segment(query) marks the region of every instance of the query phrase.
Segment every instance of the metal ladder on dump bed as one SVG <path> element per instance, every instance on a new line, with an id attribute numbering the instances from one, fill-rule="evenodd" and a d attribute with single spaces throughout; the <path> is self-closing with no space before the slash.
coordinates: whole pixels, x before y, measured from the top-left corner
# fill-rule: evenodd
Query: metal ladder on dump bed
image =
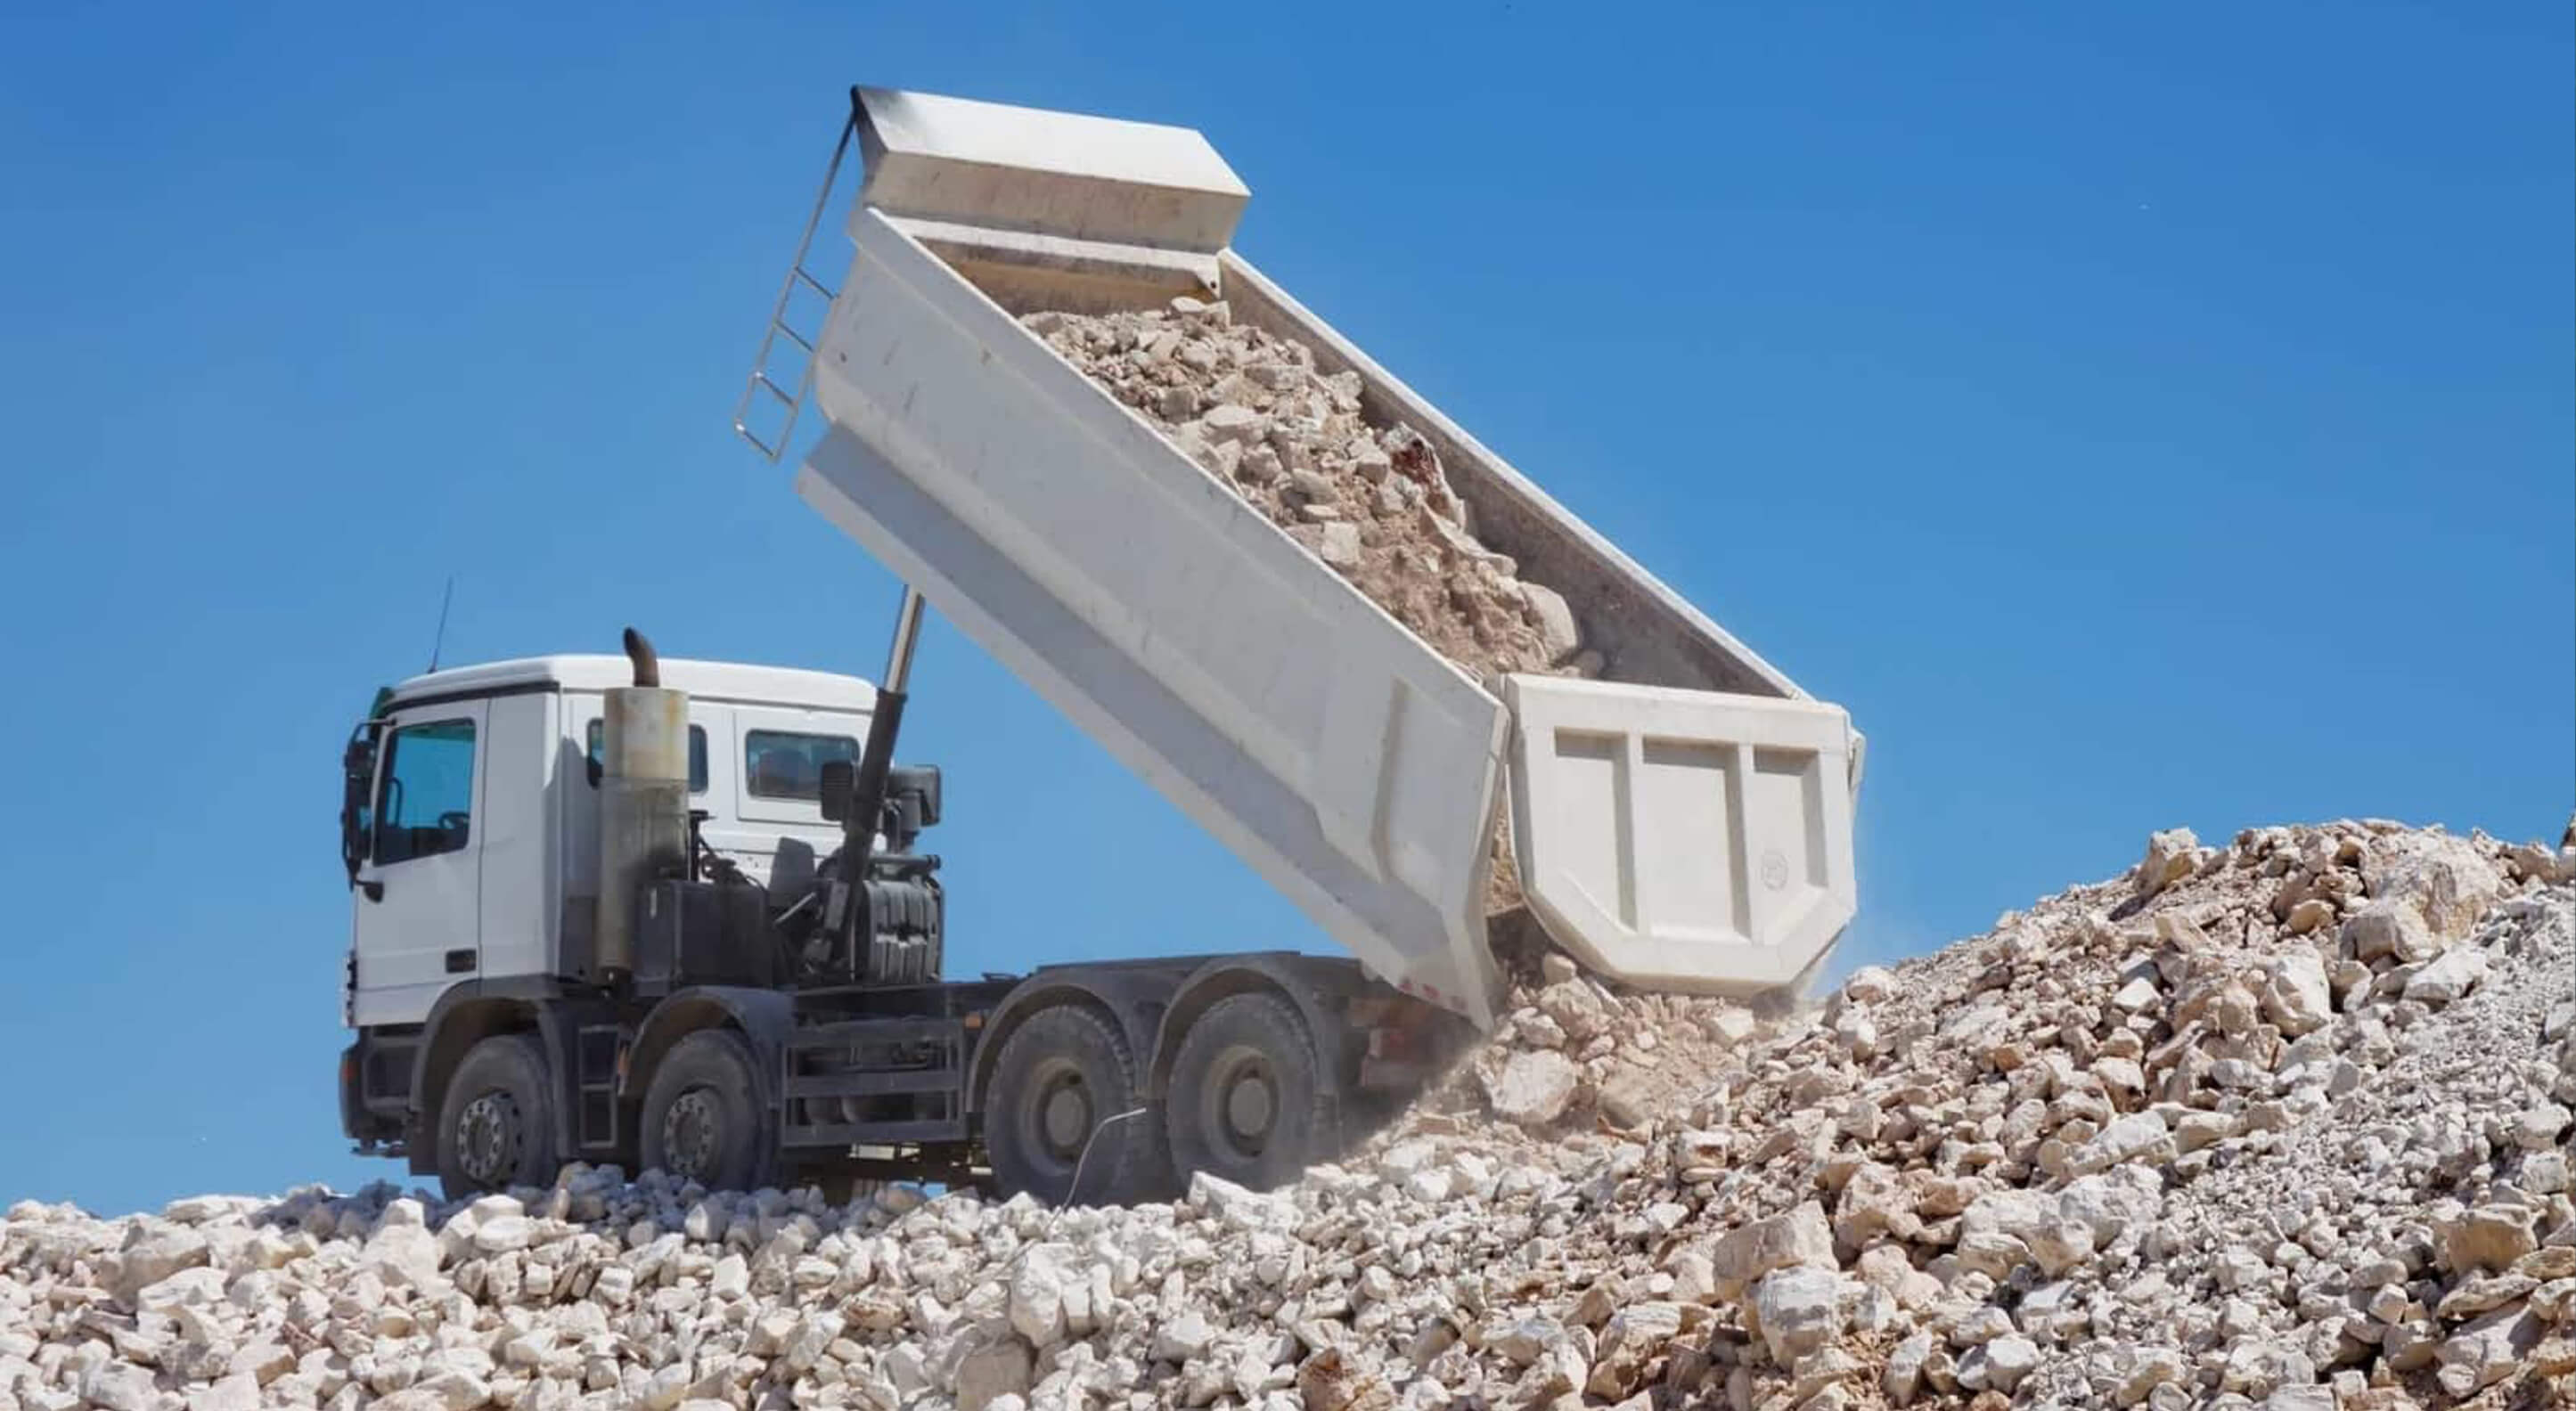
<path id="1" fill-rule="evenodd" d="M 861 113 L 858 89 L 851 90 L 851 107 L 767 325 L 734 412 L 733 429 L 771 464 L 779 462 L 812 387 L 814 361 L 822 330 L 817 326 L 810 336 L 794 327 L 790 313 L 801 288 L 821 297 L 827 314 L 837 293 L 806 267 L 812 244 L 827 209 L 843 163 L 857 133 Z M 799 354 L 792 389 L 771 375 L 770 362 L 781 336 L 794 345 Z M 765 434 L 754 427 L 755 409 L 773 403 L 782 409 L 776 429 Z"/>

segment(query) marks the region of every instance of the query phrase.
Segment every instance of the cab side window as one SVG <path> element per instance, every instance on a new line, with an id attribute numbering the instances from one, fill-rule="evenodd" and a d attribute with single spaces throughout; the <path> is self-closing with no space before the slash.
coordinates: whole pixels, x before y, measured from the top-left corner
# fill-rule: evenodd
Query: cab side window
<path id="1" fill-rule="evenodd" d="M 706 793 L 709 784 L 708 735 L 702 726 L 692 724 L 688 730 L 688 792 L 694 795 Z M 603 767 L 604 753 L 604 725 L 602 719 L 594 717 L 587 723 L 586 744 L 590 775 L 595 785 Z"/>
<path id="2" fill-rule="evenodd" d="M 745 778 L 750 795 L 763 798 L 819 801 L 821 766 L 834 761 L 856 762 L 859 743 L 850 737 L 752 729 L 745 734 Z"/>
<path id="3" fill-rule="evenodd" d="M 471 720 L 459 719 L 401 726 L 391 734 L 376 802 L 373 859 L 380 867 L 464 849 L 470 840 L 474 769 L 475 731 Z"/>

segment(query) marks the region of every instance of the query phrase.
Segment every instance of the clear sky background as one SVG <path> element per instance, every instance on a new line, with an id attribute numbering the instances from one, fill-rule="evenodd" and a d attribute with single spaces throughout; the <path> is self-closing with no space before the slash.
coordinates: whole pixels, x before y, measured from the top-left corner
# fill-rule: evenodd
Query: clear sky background
<path id="1" fill-rule="evenodd" d="M 406 1176 L 345 1154 L 333 1097 L 348 900 L 336 856 L 337 750 L 376 686 L 422 668 L 446 576 L 457 575 L 448 662 L 614 646 L 633 621 L 671 653 L 874 673 L 897 586 L 730 437 L 728 412 L 855 80 L 1202 128 L 1255 191 L 1238 242 L 1266 271 L 1872 738 L 1860 833 L 1864 909 L 1844 963 L 1926 951 L 2040 895 L 2126 868 L 2150 831 L 2377 815 L 2554 839 L 2576 797 L 2576 441 L 2569 6 L 1507 5 L 879 6 L 10 6 L 0 21 L 0 633 L 13 826 L 0 846 L 0 1198 L 71 1198 L 113 1212 L 187 1193 Z M 923 642 L 904 756 L 947 766 L 953 972 L 1122 953 L 1329 943 L 1232 858 L 944 625 Z"/>

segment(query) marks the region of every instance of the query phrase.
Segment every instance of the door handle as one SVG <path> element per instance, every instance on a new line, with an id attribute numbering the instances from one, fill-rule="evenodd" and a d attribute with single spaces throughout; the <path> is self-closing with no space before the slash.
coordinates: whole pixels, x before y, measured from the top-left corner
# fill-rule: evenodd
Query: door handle
<path id="1" fill-rule="evenodd" d="M 477 968 L 477 952 L 472 949 L 453 949 L 445 952 L 444 963 L 446 973 L 454 974 L 471 972 Z"/>

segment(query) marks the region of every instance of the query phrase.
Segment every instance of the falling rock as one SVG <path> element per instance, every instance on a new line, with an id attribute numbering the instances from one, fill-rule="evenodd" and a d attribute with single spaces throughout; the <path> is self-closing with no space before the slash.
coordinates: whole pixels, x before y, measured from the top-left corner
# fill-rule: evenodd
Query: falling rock
<path id="1" fill-rule="evenodd" d="M 1488 1102 L 1499 1116 L 1526 1127 L 1543 1127 L 1557 1120 L 1565 1111 L 1580 1084 L 1582 1074 L 1574 1062 L 1561 1052 L 1551 1049 L 1516 1052 L 1487 1087 Z"/>

